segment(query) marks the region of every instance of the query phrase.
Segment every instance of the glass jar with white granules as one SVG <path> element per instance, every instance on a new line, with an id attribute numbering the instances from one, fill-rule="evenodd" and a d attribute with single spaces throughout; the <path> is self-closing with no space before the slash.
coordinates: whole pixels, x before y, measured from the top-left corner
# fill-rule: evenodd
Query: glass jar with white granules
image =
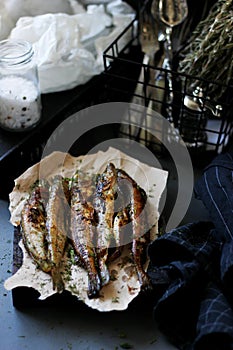
<path id="1" fill-rule="evenodd" d="M 5 129 L 13 131 L 24 131 L 37 125 L 41 117 L 41 102 L 37 66 L 34 57 L 34 52 L 31 44 L 27 41 L 15 40 L 4 40 L 0 42 L 0 126 Z"/>

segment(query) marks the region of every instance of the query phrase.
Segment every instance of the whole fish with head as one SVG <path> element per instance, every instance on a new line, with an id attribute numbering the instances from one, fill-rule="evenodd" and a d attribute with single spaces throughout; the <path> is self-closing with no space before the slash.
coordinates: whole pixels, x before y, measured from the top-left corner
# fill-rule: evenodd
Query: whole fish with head
<path id="1" fill-rule="evenodd" d="M 52 267 L 51 272 L 53 283 L 53 288 L 59 292 L 62 292 L 64 288 L 64 284 L 62 278 L 60 270 L 63 257 L 67 240 L 68 230 L 68 221 L 70 209 L 69 202 L 69 181 L 61 176 L 57 174 L 52 180 L 49 190 L 49 199 L 46 207 L 47 217 L 46 224 L 47 232 L 48 252 L 48 256 L 50 263 Z"/>
<path id="2" fill-rule="evenodd" d="M 47 273 L 51 271 L 51 265 L 50 261 L 48 257 L 48 246 L 46 238 L 47 234 L 46 221 L 47 217 L 45 209 L 49 194 L 49 188 L 48 183 L 44 180 L 36 181 L 33 185 L 29 197 L 26 201 L 21 213 L 21 229 L 23 242 L 26 249 L 33 260 L 38 266 L 41 270 Z"/>
<path id="3" fill-rule="evenodd" d="M 128 206 L 128 212 L 130 220 L 132 227 L 132 246 L 131 250 L 140 285 L 145 289 L 150 288 L 151 286 L 148 276 L 144 268 L 144 264 L 146 259 L 146 253 L 147 247 L 150 242 L 150 232 L 147 230 L 145 233 L 146 224 L 146 213 L 145 206 L 147 198 L 145 191 L 123 170 L 119 169 L 117 171 L 117 178 L 119 185 L 123 180 L 124 184 L 125 190 L 130 193 L 130 202 Z"/>
<path id="4" fill-rule="evenodd" d="M 112 243 L 113 239 L 114 239 L 113 226 L 115 208 L 116 186 L 116 179 L 117 179 L 115 166 L 111 163 L 108 163 L 103 173 L 97 176 L 96 189 L 94 200 L 94 207 L 96 215 L 96 239 L 97 251 L 99 267 L 102 285 L 104 285 L 108 283 L 110 279 L 108 268 L 106 264 L 108 257 L 108 249 Z"/>
<path id="5" fill-rule="evenodd" d="M 71 188 L 71 231 L 70 236 L 75 250 L 82 262 L 88 275 L 88 288 L 87 293 L 89 298 L 96 298 L 99 296 L 99 292 L 101 288 L 101 282 L 99 277 L 98 270 L 96 264 L 97 259 L 96 252 L 94 245 L 95 233 L 95 220 L 94 209 L 90 202 L 87 201 L 88 195 L 90 188 L 87 186 L 85 186 L 83 181 L 79 180 L 80 176 L 82 177 L 78 171 L 72 179 Z"/>

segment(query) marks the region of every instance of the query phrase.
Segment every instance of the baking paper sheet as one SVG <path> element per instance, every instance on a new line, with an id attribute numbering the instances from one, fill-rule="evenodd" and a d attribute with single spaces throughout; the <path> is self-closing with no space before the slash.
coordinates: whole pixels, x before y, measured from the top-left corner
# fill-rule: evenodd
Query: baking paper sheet
<path id="1" fill-rule="evenodd" d="M 163 170 L 149 166 L 114 148 L 110 147 L 106 152 L 100 151 L 96 153 L 78 157 L 73 157 L 68 154 L 60 152 L 54 152 L 50 155 L 46 157 L 23 173 L 20 177 L 15 180 L 15 186 L 10 196 L 10 204 L 9 208 L 11 215 L 10 222 L 17 227 L 20 223 L 20 215 L 24 204 L 28 196 L 31 185 L 39 178 L 50 178 L 57 174 L 60 174 L 66 177 L 71 177 L 78 168 L 91 174 L 96 174 L 104 170 L 108 162 L 113 162 L 116 167 L 124 170 L 144 189 L 147 194 L 148 225 L 151 229 L 151 239 L 156 239 L 157 227 L 159 215 L 158 209 L 160 198 L 166 186 L 167 177 L 168 173 Z M 72 264 L 66 253 L 64 257 L 63 271 L 65 283 L 65 289 L 69 291 L 79 299 L 92 308 L 101 311 L 123 310 L 127 308 L 129 303 L 140 293 L 140 287 L 135 269 L 129 258 L 130 254 L 130 244 L 125 246 L 122 255 L 117 259 L 109 264 L 109 270 L 116 278 L 101 289 L 100 297 L 96 299 L 89 299 L 87 295 L 87 287 L 88 279 L 86 271 L 76 264 Z M 19 270 L 5 282 L 5 288 L 9 290 L 21 286 L 31 287 L 37 290 L 40 294 L 40 299 L 44 299 L 54 294 L 55 292 L 52 287 L 52 280 L 50 275 L 39 270 L 25 249 L 21 240 L 20 245 L 23 251 L 23 263 Z"/>

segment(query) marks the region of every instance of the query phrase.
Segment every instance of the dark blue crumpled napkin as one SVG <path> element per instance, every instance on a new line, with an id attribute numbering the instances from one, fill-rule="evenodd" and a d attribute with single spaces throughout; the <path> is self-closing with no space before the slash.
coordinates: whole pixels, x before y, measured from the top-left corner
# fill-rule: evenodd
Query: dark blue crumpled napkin
<path id="1" fill-rule="evenodd" d="M 150 262 L 148 272 L 155 290 L 154 316 L 160 328 L 178 348 L 196 350 L 233 349 L 233 260 L 233 182 L 233 158 L 229 153 L 217 157 L 204 171 L 203 175 L 195 187 L 195 194 L 204 204 L 208 210 L 211 222 L 202 222 L 189 224 L 175 229 L 161 236 L 149 246 L 148 251 Z"/>
<path id="2" fill-rule="evenodd" d="M 221 274 L 221 279 L 223 284 L 224 290 L 233 309 L 233 240 L 229 241 L 231 242 L 224 243 L 222 250 L 221 258 L 220 262 Z"/>
<path id="3" fill-rule="evenodd" d="M 148 274 L 154 287 L 155 293 L 154 318 L 157 322 L 160 329 L 169 337 L 170 341 L 181 349 L 191 349 L 191 347 L 196 335 L 196 327 L 199 315 L 199 310 L 204 288 L 213 269 L 212 264 L 219 250 L 219 244 L 215 242 L 212 236 L 213 224 L 209 222 L 199 222 L 185 225 L 164 234 L 149 245 L 148 249 L 148 253 L 150 260 L 150 265 L 148 269 Z"/>
<path id="4" fill-rule="evenodd" d="M 213 283 L 210 282 L 207 286 L 205 290 L 205 294 L 200 306 L 200 312 L 197 324 L 197 334 L 193 348 L 196 350 L 218 350 L 220 349 L 229 350 L 233 349 L 233 314 L 232 309 L 229 304 L 225 296 L 219 287 Z"/>
<path id="5" fill-rule="evenodd" d="M 233 308 L 233 158 L 232 154 L 228 152 L 229 153 L 222 154 L 216 157 L 210 165 L 206 168 L 202 177 L 195 185 L 195 193 L 197 198 L 201 199 L 208 210 L 211 220 L 215 226 L 215 239 L 222 244 L 220 267 L 221 278 L 224 290 Z"/>
<path id="6" fill-rule="evenodd" d="M 196 197 L 200 199 L 206 207 L 209 212 L 210 219 L 215 225 L 217 234 L 216 238 L 222 243 L 231 241 L 233 238 L 233 167 L 233 156 L 229 153 L 218 155 L 209 166 L 204 170 L 204 174 L 196 184 L 194 189 Z"/>

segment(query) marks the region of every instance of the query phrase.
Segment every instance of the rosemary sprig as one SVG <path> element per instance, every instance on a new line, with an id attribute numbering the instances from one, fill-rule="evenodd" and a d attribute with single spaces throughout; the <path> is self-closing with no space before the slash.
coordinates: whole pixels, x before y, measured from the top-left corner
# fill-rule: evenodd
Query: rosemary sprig
<path id="1" fill-rule="evenodd" d="M 221 84 L 212 84 L 209 88 L 209 96 L 219 100 L 226 90 L 228 85 L 232 83 L 233 73 L 233 36 L 232 32 L 233 26 L 233 0 L 218 0 L 214 6 L 211 9 L 207 17 L 198 24 L 191 37 L 191 40 L 182 53 L 182 58 L 179 65 L 179 72 L 202 78 L 210 81 L 214 81 Z M 200 87 L 200 81 L 196 82 Z"/>

